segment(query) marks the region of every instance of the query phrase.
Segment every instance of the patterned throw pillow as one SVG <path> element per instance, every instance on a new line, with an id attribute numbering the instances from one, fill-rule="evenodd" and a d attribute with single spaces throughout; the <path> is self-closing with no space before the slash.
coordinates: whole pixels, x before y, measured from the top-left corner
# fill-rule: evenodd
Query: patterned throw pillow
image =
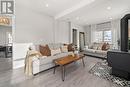
<path id="1" fill-rule="evenodd" d="M 102 50 L 106 51 L 110 49 L 110 47 L 109 43 L 104 43 L 102 47 Z"/>
<path id="2" fill-rule="evenodd" d="M 110 49 L 110 46 L 108 42 L 106 46 L 106 51 Z"/>
<path id="3" fill-rule="evenodd" d="M 103 49 L 105 52 L 106 48 L 106 45 L 108 44 L 104 43 L 102 47 L 102 51 Z"/>
<path id="4" fill-rule="evenodd" d="M 57 49 L 51 49 L 51 55 L 54 56 L 57 54 L 61 53 L 61 49 L 59 48 Z"/>
<path id="5" fill-rule="evenodd" d="M 40 53 L 44 56 L 51 56 L 51 52 L 49 47 L 47 46 L 49 45 L 42 46 L 41 44 L 39 47 Z"/>
<path id="6" fill-rule="evenodd" d="M 73 44 L 68 44 L 68 49 L 69 53 L 71 51 L 73 51 L 74 53 L 75 49 Z"/>

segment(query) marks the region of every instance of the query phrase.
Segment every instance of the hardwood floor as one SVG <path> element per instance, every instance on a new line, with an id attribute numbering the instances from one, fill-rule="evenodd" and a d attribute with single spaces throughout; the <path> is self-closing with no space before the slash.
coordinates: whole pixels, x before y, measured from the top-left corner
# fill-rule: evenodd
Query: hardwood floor
<path id="1" fill-rule="evenodd" d="M 7 71 L 11 69 L 12 69 L 12 62 L 11 58 L 0 58 L 0 72 Z"/>
<path id="2" fill-rule="evenodd" d="M 24 75 L 24 73 L 23 68 L 22 68 L 15 70 L 10 70 L 3 72 L 0 73 L 0 87 L 120 87 L 106 80 L 100 78 L 88 73 L 88 72 L 97 62 L 101 62 L 103 60 L 90 57 L 85 57 L 85 69 L 82 65 L 82 62 L 80 61 L 77 63 L 76 64 L 74 63 L 71 64 L 66 67 L 66 77 L 64 83 L 61 79 L 61 70 L 59 66 L 57 69 L 55 74 L 53 74 L 53 69 L 40 73 L 38 75 L 30 77 Z"/>

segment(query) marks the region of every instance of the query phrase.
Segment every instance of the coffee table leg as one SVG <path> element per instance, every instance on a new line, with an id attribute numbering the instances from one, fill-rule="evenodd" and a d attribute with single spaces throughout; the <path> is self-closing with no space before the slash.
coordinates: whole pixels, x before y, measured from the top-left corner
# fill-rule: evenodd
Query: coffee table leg
<path id="1" fill-rule="evenodd" d="M 57 67 L 54 67 L 53 75 L 54 73 L 55 75 L 55 68 Z"/>
<path id="2" fill-rule="evenodd" d="M 56 65 L 55 63 L 53 74 L 55 74 L 56 66 Z"/>
<path id="3" fill-rule="evenodd" d="M 84 58 L 82 58 L 83 67 L 85 67 L 85 65 Z"/>
<path id="4" fill-rule="evenodd" d="M 62 72 L 62 81 L 64 81 L 65 77 L 65 66 L 61 66 Z"/>

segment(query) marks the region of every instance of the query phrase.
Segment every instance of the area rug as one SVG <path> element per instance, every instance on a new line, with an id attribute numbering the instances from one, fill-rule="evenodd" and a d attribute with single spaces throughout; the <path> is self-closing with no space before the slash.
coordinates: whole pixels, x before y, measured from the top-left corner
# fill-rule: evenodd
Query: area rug
<path id="1" fill-rule="evenodd" d="M 98 62 L 99 63 L 95 64 L 95 66 L 90 69 L 89 73 L 90 73 L 94 75 L 107 80 L 122 87 L 130 87 L 130 81 L 124 80 L 126 79 L 121 78 L 111 75 L 111 67 L 109 67 L 105 61 L 104 63 Z"/>

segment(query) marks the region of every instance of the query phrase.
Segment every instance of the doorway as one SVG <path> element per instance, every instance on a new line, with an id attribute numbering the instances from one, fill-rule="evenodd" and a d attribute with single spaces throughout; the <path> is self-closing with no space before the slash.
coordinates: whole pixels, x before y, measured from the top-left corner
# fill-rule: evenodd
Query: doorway
<path id="1" fill-rule="evenodd" d="M 4 18 L 4 16 L 0 16 L 0 72 L 6 71 L 12 69 L 12 43 L 13 45 L 12 38 L 12 25 L 11 24 L 12 18 L 10 17 L 5 16 Z"/>
<path id="2" fill-rule="evenodd" d="M 79 46 L 81 53 L 84 49 L 85 45 L 85 33 L 83 32 L 79 32 Z"/>
<path id="3" fill-rule="evenodd" d="M 72 42 L 76 49 L 77 47 L 77 29 L 73 29 L 72 33 L 73 37 L 72 38 L 73 42 Z"/>

